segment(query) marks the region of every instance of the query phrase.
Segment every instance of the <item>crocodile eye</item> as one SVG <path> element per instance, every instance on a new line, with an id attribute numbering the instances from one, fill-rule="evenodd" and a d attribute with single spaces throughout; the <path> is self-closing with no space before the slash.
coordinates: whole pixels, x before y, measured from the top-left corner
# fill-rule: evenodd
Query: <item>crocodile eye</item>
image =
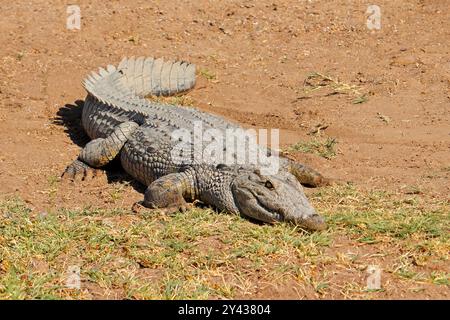
<path id="1" fill-rule="evenodd" d="M 274 187 L 273 185 L 270 181 L 266 181 L 265 183 L 265 187 L 271 190 L 275 188 Z"/>

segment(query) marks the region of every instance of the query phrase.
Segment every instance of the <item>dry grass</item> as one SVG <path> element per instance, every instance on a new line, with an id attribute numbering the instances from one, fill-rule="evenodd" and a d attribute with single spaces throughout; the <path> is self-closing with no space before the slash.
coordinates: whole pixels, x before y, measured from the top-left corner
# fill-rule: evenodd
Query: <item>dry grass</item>
<path id="1" fill-rule="evenodd" d="M 347 95 L 352 98 L 353 104 L 360 104 L 368 101 L 368 93 L 362 93 L 362 88 L 356 85 L 349 84 L 341 81 L 340 80 L 329 75 L 324 74 L 319 72 L 311 72 L 306 78 L 303 84 L 303 93 L 305 97 L 309 96 L 313 93 L 317 91 L 325 91 L 325 96 L 328 96 L 338 94 L 342 94 Z"/>

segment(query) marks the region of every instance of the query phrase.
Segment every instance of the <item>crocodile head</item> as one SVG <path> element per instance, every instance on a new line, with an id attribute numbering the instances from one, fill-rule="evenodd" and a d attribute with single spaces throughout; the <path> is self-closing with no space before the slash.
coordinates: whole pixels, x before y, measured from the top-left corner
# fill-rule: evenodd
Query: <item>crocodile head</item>
<path id="1" fill-rule="evenodd" d="M 321 216 L 317 214 L 315 210 L 308 201 L 301 185 L 293 175 L 287 172 L 280 172 L 275 175 L 264 175 L 258 170 L 240 172 L 232 182 L 232 192 L 236 206 L 242 215 L 261 221 L 271 223 L 282 221 L 291 222 L 306 229 L 313 230 L 325 230 L 326 224 Z"/>

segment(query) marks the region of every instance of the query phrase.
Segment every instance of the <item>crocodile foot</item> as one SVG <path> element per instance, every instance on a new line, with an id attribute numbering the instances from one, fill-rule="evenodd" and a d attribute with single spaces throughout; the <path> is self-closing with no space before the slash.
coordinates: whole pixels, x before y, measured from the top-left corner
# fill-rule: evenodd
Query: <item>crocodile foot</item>
<path id="1" fill-rule="evenodd" d="M 293 162 L 290 167 L 290 171 L 297 179 L 302 185 L 312 187 L 319 187 L 331 185 L 333 182 L 333 180 L 323 177 L 320 173 L 313 169 L 305 165 L 298 163 Z"/>
<path id="2" fill-rule="evenodd" d="M 147 212 L 153 212 L 157 211 L 163 214 L 168 215 L 174 214 L 180 212 L 185 212 L 193 208 L 195 206 L 191 203 L 186 203 L 178 205 L 171 206 L 163 208 L 151 208 L 145 207 L 142 203 L 144 202 L 139 202 L 133 203 L 132 210 L 134 213 L 141 214 Z"/>
<path id="3" fill-rule="evenodd" d="M 93 168 L 81 161 L 77 159 L 70 164 L 63 173 L 61 177 L 62 181 L 80 181 L 89 180 L 102 174 L 103 170 Z"/>

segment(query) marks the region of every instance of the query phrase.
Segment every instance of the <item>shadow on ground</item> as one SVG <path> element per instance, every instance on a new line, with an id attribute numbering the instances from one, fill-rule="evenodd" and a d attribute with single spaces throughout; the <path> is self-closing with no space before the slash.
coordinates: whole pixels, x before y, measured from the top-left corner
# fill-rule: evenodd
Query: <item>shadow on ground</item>
<path id="1" fill-rule="evenodd" d="M 82 112 L 84 104 L 84 100 L 77 100 L 72 104 L 67 104 L 61 107 L 57 112 L 52 122 L 57 125 L 64 127 L 64 131 L 75 144 L 82 148 L 91 140 L 84 130 L 81 121 Z M 119 159 L 117 158 L 103 168 L 107 174 L 108 183 L 112 183 L 116 182 L 123 183 L 127 183 L 133 187 L 138 192 L 142 193 L 145 191 L 145 187 L 130 176 L 122 168 Z"/>
<path id="2" fill-rule="evenodd" d="M 83 129 L 81 122 L 82 111 L 84 104 L 84 100 L 78 100 L 73 104 L 67 104 L 62 107 L 57 111 L 56 116 L 53 120 L 53 123 L 65 127 L 65 133 L 69 136 L 73 143 L 77 144 L 78 146 L 83 147 L 88 143 L 90 139 Z"/>

